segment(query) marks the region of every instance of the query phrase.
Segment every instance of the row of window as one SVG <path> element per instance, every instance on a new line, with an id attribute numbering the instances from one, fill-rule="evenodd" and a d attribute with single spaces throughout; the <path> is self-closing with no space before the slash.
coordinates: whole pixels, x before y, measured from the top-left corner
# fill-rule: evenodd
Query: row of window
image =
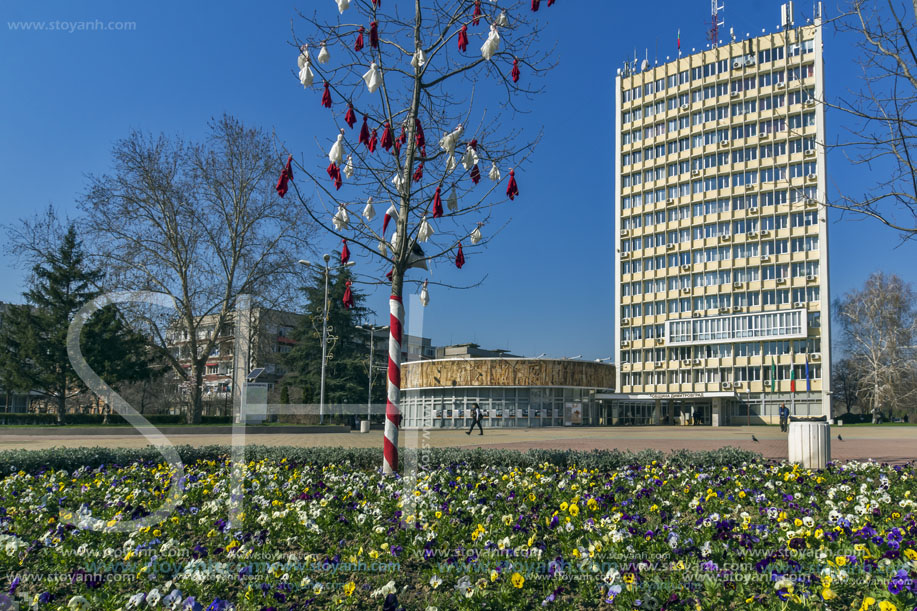
<path id="1" fill-rule="evenodd" d="M 691 343 L 746 338 L 765 338 L 805 334 L 803 311 L 787 311 L 750 314 L 746 315 L 691 319 L 670 321 L 667 340 L 670 343 Z"/>
<path id="2" fill-rule="evenodd" d="M 631 350 L 621 350 L 621 362 L 637 364 L 644 362 L 649 363 L 714 358 L 724 358 L 762 356 L 776 356 L 809 353 L 820 353 L 820 337 L 806 339 L 769 341 L 760 342 L 726 343 L 699 345 L 689 345 Z"/>
<path id="3" fill-rule="evenodd" d="M 810 226 L 817 224 L 818 212 L 814 210 L 803 212 L 796 212 L 789 214 L 767 215 L 713 223 L 700 224 L 668 231 L 668 243 L 677 243 L 727 235 L 734 235 L 765 230 L 785 229 L 789 226 L 794 228 Z M 649 228 L 656 224 L 666 224 L 666 211 L 657 211 L 622 218 L 621 228 L 626 230 L 644 227 Z M 709 208 L 703 203 L 694 204 L 700 211 L 697 216 L 729 211 L 729 199 L 716 201 L 726 203 L 726 209 L 704 213 Z"/>
<path id="4" fill-rule="evenodd" d="M 818 235 L 809 235 L 800 237 L 771 240 L 765 239 L 762 235 L 759 248 L 759 242 L 747 242 L 729 247 L 714 247 L 676 253 L 684 256 L 679 259 L 687 261 L 678 265 L 709 262 L 760 256 L 785 254 L 791 252 L 817 251 L 819 247 L 819 240 Z M 687 242 L 679 242 L 681 235 L 680 231 L 662 232 L 650 235 L 621 240 L 621 253 L 627 253 L 644 249 L 655 248 Z M 674 241 L 666 242 L 672 233 L 676 234 Z"/>
<path id="5" fill-rule="evenodd" d="M 621 305 L 622 323 L 627 323 L 632 329 L 630 336 L 623 339 L 649 339 L 660 337 L 658 325 L 631 325 L 632 322 L 643 314 L 647 316 L 698 312 L 702 313 L 708 310 L 729 309 L 733 307 L 756 307 L 761 305 L 762 300 L 768 305 L 781 305 L 819 303 L 820 290 L 818 286 L 808 286 L 789 289 L 726 293 L 657 301 L 640 304 Z"/>
<path id="6" fill-rule="evenodd" d="M 766 385 L 774 381 L 796 380 L 798 393 L 806 390 L 806 380 L 821 380 L 821 365 L 810 363 L 807 368 L 805 364 L 758 367 L 713 368 L 709 369 L 680 369 L 668 371 L 621 372 L 622 387 L 675 384 L 716 384 L 740 382 L 758 382 L 763 379 Z M 791 367 L 795 370 L 791 375 Z"/>
<path id="7" fill-rule="evenodd" d="M 799 335 L 802 331 L 788 331 L 786 327 L 781 327 L 782 331 L 778 333 L 769 328 L 764 330 L 734 329 L 731 325 L 747 324 L 728 322 L 734 319 L 753 318 L 768 315 L 786 315 L 794 312 L 749 313 L 744 316 L 727 316 L 700 318 L 688 318 L 669 321 L 674 330 L 670 329 L 669 336 L 665 337 L 664 324 L 656 324 L 632 326 L 622 326 L 620 340 L 625 341 L 637 341 L 663 338 L 670 344 L 699 342 L 760 337 L 777 337 L 783 335 Z M 693 298 L 694 312 L 717 311 L 730 309 L 730 303 L 742 308 L 759 307 L 761 301 L 765 301 L 764 305 L 778 305 L 795 306 L 798 302 L 789 301 L 791 295 L 788 289 L 772 291 L 710 295 Z M 808 312 L 809 326 L 818 326 L 820 322 L 820 312 Z M 717 321 L 721 327 L 697 330 L 692 324 L 704 323 L 709 325 L 711 321 Z M 794 313 L 802 317 L 802 310 Z"/>
<path id="8" fill-rule="evenodd" d="M 787 130 L 798 130 L 815 125 L 815 112 L 806 112 L 734 126 L 717 129 L 695 134 L 678 141 L 674 140 L 669 142 L 666 150 L 671 154 L 682 151 L 728 141 L 734 141 L 765 134 L 781 133 Z M 621 137 L 623 146 L 639 143 L 644 139 L 650 139 L 679 131 L 680 129 L 671 130 L 667 122 L 660 122 L 649 126 L 622 133 Z"/>
<path id="9" fill-rule="evenodd" d="M 636 86 L 624 91 L 624 103 L 663 92 L 667 89 L 671 89 L 717 75 L 725 74 L 733 70 L 736 63 L 741 67 L 750 66 L 757 64 L 762 65 L 784 59 L 785 55 L 785 48 L 781 46 L 759 51 L 757 57 L 753 54 L 715 61 L 654 80 L 641 86 Z M 814 38 L 789 45 L 786 50 L 790 58 L 808 54 L 814 52 Z"/>
<path id="10" fill-rule="evenodd" d="M 783 180 L 817 176 L 817 163 L 813 161 L 764 168 L 759 170 L 754 169 L 730 174 L 721 174 L 707 177 L 690 182 L 690 192 L 694 194 L 761 183 L 781 181 Z M 635 187 L 640 185 L 644 182 L 660 181 L 665 179 L 663 167 L 621 176 L 622 187 Z M 682 185 L 687 186 L 688 182 L 681 185 L 673 185 L 668 189 L 673 189 L 680 193 Z"/>
<path id="11" fill-rule="evenodd" d="M 759 267 L 739 267 L 728 270 L 720 270 L 726 272 L 731 272 L 733 282 L 746 282 L 759 280 L 762 276 L 766 279 L 791 277 L 796 278 L 812 276 L 819 276 L 819 260 L 809 260 L 789 264 L 767 265 Z M 622 275 L 674 268 L 680 265 L 690 265 L 694 257 L 688 253 L 672 253 L 665 255 L 657 255 L 648 257 L 622 261 L 621 266 Z M 703 254 L 697 254 L 698 259 L 710 257 L 719 260 L 729 259 L 732 247 L 726 246 L 717 248 L 705 249 Z M 644 293 L 652 292 L 645 289 Z"/>
<path id="12" fill-rule="evenodd" d="M 707 154 L 662 165 L 651 170 L 659 172 L 656 176 L 674 177 L 692 171 L 708 170 L 737 163 L 745 163 L 758 160 L 760 151 L 761 159 L 768 159 L 789 154 L 797 154 L 816 150 L 816 143 L 814 137 L 793 139 L 788 142 L 769 143 L 764 145 L 739 148 Z M 623 167 L 666 157 L 665 145 L 657 145 L 627 153 L 623 153 L 621 158 Z"/>

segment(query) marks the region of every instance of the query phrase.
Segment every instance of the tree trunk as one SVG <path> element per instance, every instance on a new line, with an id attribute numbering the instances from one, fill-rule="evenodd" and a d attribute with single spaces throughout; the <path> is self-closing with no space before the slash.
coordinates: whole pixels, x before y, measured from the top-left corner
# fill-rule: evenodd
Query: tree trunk
<path id="1" fill-rule="evenodd" d="M 400 401 L 401 369 L 401 358 L 403 337 L 404 309 L 401 301 L 403 290 L 403 272 L 395 265 L 392 281 L 392 294 L 390 298 L 390 317 L 389 354 L 387 372 L 387 397 L 384 427 L 384 446 L 383 473 L 389 474 L 398 473 L 398 438 L 401 421 Z"/>
<path id="2" fill-rule="evenodd" d="M 57 400 L 57 424 L 65 424 L 66 402 L 66 394 L 67 393 L 63 392 L 58 395 Z"/>
<path id="3" fill-rule="evenodd" d="M 191 377 L 192 381 L 191 398 L 187 420 L 187 424 L 200 424 L 202 413 L 202 388 L 203 368 L 196 363 L 192 362 L 192 367 Z"/>

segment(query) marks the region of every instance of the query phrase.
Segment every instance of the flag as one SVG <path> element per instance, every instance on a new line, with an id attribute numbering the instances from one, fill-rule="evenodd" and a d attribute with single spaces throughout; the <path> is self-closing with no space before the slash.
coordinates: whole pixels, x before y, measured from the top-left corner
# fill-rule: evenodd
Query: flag
<path id="1" fill-rule="evenodd" d="M 811 384 L 809 364 L 808 353 L 806 353 L 805 367 L 806 383 L 806 391 L 811 393 Z"/>
<path id="2" fill-rule="evenodd" d="M 771 392 L 776 392 L 776 386 L 777 370 L 775 365 L 773 355 L 771 361 Z"/>
<path id="3" fill-rule="evenodd" d="M 790 389 L 792 393 L 796 393 L 796 384 L 795 369 L 795 365 L 791 363 L 790 382 Z"/>
<path id="4" fill-rule="evenodd" d="M 680 51 L 681 40 L 680 37 L 680 27 L 677 31 L 677 50 Z"/>

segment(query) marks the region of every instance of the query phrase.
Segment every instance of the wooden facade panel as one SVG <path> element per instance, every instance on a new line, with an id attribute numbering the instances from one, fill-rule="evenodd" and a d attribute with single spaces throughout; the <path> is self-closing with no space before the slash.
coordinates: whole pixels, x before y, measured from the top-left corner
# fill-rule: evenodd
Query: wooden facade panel
<path id="1" fill-rule="evenodd" d="M 507 386 L 529 387 L 550 386 L 581 387 L 611 389 L 614 385 L 614 365 L 581 361 L 518 359 L 486 359 L 450 359 L 412 362 L 403 364 L 403 389 L 460 386 L 469 387 L 492 386 L 496 387 Z"/>

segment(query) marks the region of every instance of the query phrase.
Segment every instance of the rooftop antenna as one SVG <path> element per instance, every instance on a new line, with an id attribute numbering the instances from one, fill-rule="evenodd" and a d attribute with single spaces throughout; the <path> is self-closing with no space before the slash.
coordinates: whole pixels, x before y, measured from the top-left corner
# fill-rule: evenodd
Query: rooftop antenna
<path id="1" fill-rule="evenodd" d="M 708 37 L 711 43 L 712 47 L 716 47 L 719 40 L 719 27 L 725 25 L 725 21 L 720 19 L 719 12 L 725 10 L 725 6 L 718 3 L 722 0 L 711 0 L 711 28 Z"/>
<path id="2" fill-rule="evenodd" d="M 794 24 L 794 12 L 793 1 L 791 0 L 781 6 L 781 26 L 784 30 L 792 28 Z"/>
<path id="3" fill-rule="evenodd" d="M 735 42 L 736 40 L 736 36 L 734 32 L 734 28 L 732 27 L 730 27 L 730 37 L 732 42 Z"/>
<path id="4" fill-rule="evenodd" d="M 648 55 L 648 49 L 645 49 L 645 59 L 642 61 L 641 66 L 641 71 L 645 71 L 649 68 Z"/>

